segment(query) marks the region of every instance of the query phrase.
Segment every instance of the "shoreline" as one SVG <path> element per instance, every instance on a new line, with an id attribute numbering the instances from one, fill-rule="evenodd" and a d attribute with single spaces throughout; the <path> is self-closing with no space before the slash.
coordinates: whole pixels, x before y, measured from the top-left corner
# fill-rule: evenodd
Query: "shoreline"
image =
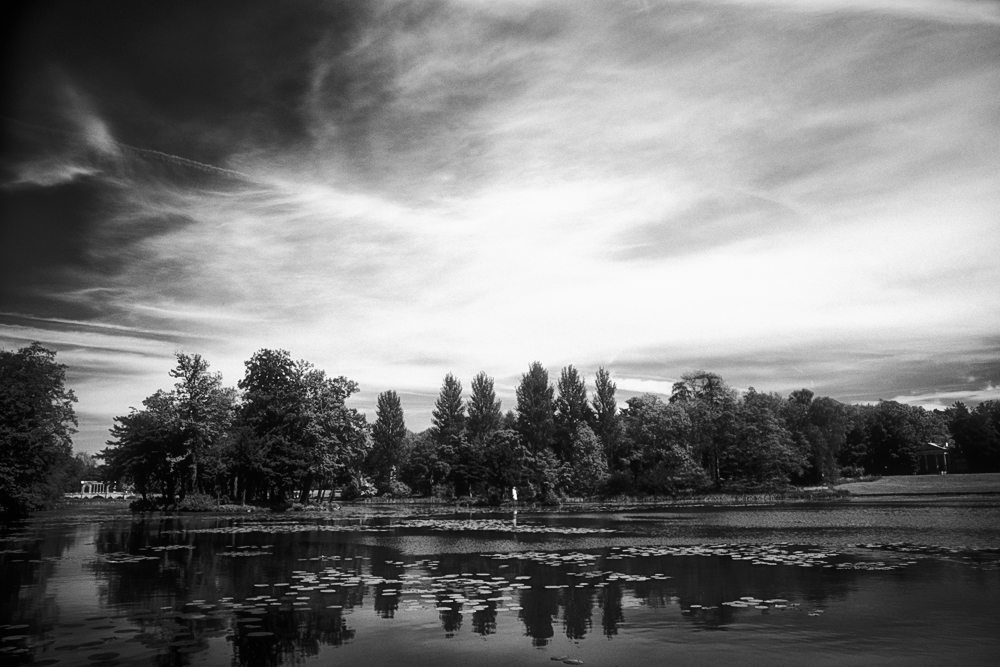
<path id="1" fill-rule="evenodd" d="M 673 508 L 716 507 L 761 507 L 783 505 L 849 503 L 870 500 L 880 502 L 894 499 L 900 502 L 934 502 L 971 499 L 996 500 L 1000 495 L 1000 472 L 964 475 L 918 476 L 897 476 L 847 482 L 830 487 L 810 487 L 763 493 L 712 493 L 680 497 L 639 497 L 567 499 L 555 505 L 527 504 L 516 506 L 508 502 L 498 506 L 477 505 L 461 501 L 436 501 L 424 498 L 404 499 L 372 499 L 334 503 L 326 507 L 309 505 L 281 510 L 261 506 L 223 505 L 198 511 L 168 510 L 149 510 L 162 513 L 223 514 L 273 514 L 343 516 L 438 513 L 447 512 L 503 513 L 516 510 L 522 512 L 580 513 L 585 512 L 606 513 Z M 94 506 L 101 507 L 121 506 L 127 510 L 130 499 L 65 498 L 60 507 Z"/>

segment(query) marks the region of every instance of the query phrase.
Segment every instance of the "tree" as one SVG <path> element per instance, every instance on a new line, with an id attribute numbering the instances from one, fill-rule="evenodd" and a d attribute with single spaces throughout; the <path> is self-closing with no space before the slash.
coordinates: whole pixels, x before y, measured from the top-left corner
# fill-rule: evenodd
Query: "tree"
<path id="1" fill-rule="evenodd" d="M 720 376 L 714 373 L 699 370 L 682 375 L 682 379 L 673 385 L 670 402 L 687 402 L 700 400 L 713 405 L 722 405 L 735 398 L 735 393 Z"/>
<path id="2" fill-rule="evenodd" d="M 679 405 L 684 408 L 692 422 L 691 452 L 717 484 L 721 478 L 721 462 L 727 448 L 732 442 L 737 400 L 737 393 L 727 385 L 719 375 L 704 371 L 696 371 L 682 375 L 681 380 L 673 385 L 670 403 Z"/>
<path id="3" fill-rule="evenodd" d="M 72 391 L 65 388 L 65 366 L 55 362 L 55 353 L 36 342 L 15 352 L 0 350 L 0 476 L 0 514 L 22 514 L 45 506 L 60 496 L 61 490 L 57 473 L 70 463 L 72 449 L 72 438 L 77 422 L 72 404 L 77 401 Z"/>
<path id="4" fill-rule="evenodd" d="M 470 442 L 482 444 L 488 440 L 491 435 L 502 427 L 503 415 L 501 408 L 501 402 L 496 397 L 493 378 L 488 377 L 485 372 L 480 372 L 474 377 L 471 385 L 472 393 L 468 403 L 468 416 L 466 424 L 467 436 Z"/>
<path id="5" fill-rule="evenodd" d="M 464 402 L 462 398 L 463 389 L 460 381 L 449 372 L 445 377 L 432 413 L 433 432 L 436 438 L 443 446 L 453 442 L 462 436 L 465 429 L 466 418 Z"/>
<path id="6" fill-rule="evenodd" d="M 222 448 L 222 461 L 228 476 L 226 485 L 233 498 L 245 503 L 248 498 L 252 499 L 265 497 L 269 488 L 270 469 L 265 441 L 257 436 L 250 427 L 238 423 L 227 436 Z"/>
<path id="7" fill-rule="evenodd" d="M 406 450 L 408 455 L 401 472 L 401 479 L 414 490 L 425 495 L 432 495 L 435 491 L 435 487 L 443 483 L 450 473 L 450 465 L 439 456 L 439 447 L 432 429 L 428 429 L 418 434 L 407 432 Z"/>
<path id="8" fill-rule="evenodd" d="M 494 432 L 485 443 L 484 456 L 484 468 L 488 495 L 495 500 L 502 498 L 506 490 L 515 487 L 529 487 L 533 477 L 533 457 L 521 441 L 519 434 L 514 429 L 503 429 Z"/>
<path id="9" fill-rule="evenodd" d="M 905 405 L 894 401 L 881 401 L 865 410 L 865 454 L 864 465 L 867 472 L 877 474 L 912 474 L 916 472 L 918 464 L 917 450 L 928 442 L 947 442 L 949 435 L 943 416 L 928 412 L 921 407 Z"/>
<path id="10" fill-rule="evenodd" d="M 79 492 L 81 488 L 80 482 L 88 480 L 99 480 L 103 478 L 104 472 L 94 455 L 81 451 L 74 453 L 67 466 L 61 491 L 68 492 Z"/>
<path id="11" fill-rule="evenodd" d="M 521 436 L 523 443 L 534 457 L 552 449 L 555 431 L 554 412 L 554 389 L 549 383 L 548 373 L 539 361 L 532 363 L 516 389 L 517 407 L 517 429 Z"/>
<path id="12" fill-rule="evenodd" d="M 402 462 L 407 431 L 405 426 L 404 415 L 400 400 L 395 391 L 389 390 L 379 394 L 377 401 L 376 420 L 372 428 L 372 439 L 373 445 L 369 459 L 369 470 L 379 492 L 389 491 Z"/>
<path id="13" fill-rule="evenodd" d="M 779 395 L 757 392 L 751 387 L 739 402 L 736 417 L 734 443 L 724 452 L 720 466 L 725 479 L 732 484 L 769 488 L 785 486 L 792 477 L 800 473 L 807 461 L 807 454 L 796 447 L 791 434 L 784 424 L 781 414 L 784 401 Z"/>
<path id="14" fill-rule="evenodd" d="M 809 415 L 815 393 L 803 387 L 803 389 L 792 391 L 782 406 L 782 416 L 786 427 L 790 433 L 796 448 L 801 452 L 808 455 L 814 447 L 813 443 L 815 439 Z M 803 480 L 814 483 L 821 481 L 820 473 L 815 467 L 810 465 L 803 472 Z"/>
<path id="15" fill-rule="evenodd" d="M 971 411 L 962 402 L 957 402 L 945 412 L 950 433 L 955 442 L 958 454 L 964 457 L 971 472 L 1000 472 L 1000 401 L 991 400 L 982 402 Z"/>
<path id="16" fill-rule="evenodd" d="M 601 366 L 596 374 L 595 383 L 595 394 L 593 399 L 594 425 L 594 431 L 602 443 L 610 470 L 618 469 L 618 449 L 621 433 L 617 402 L 615 395 L 617 386 L 611 381 L 609 372 Z"/>
<path id="17" fill-rule="evenodd" d="M 363 414 L 345 405 L 345 401 L 359 389 L 358 384 L 342 376 L 328 377 L 324 371 L 314 368 L 308 362 L 300 361 L 296 364 L 302 371 L 303 399 L 300 407 L 303 433 L 303 444 L 307 451 L 308 465 L 299 489 L 301 502 L 307 502 L 311 489 L 318 483 L 326 486 L 352 481 L 357 489 L 367 485 L 362 472 L 372 446 L 370 428 Z"/>
<path id="18" fill-rule="evenodd" d="M 584 379 L 573 366 L 570 365 L 562 369 L 557 385 L 558 396 L 555 400 L 555 438 L 554 442 L 557 454 L 561 460 L 572 463 L 573 442 L 577 435 L 577 429 L 582 425 L 591 426 L 594 422 L 594 414 L 589 403 Z"/>
<path id="19" fill-rule="evenodd" d="M 178 380 L 174 387 L 173 398 L 177 415 L 177 426 L 180 430 L 185 450 L 187 474 L 182 484 L 181 493 L 207 490 L 203 476 L 205 463 L 218 461 L 218 444 L 230 427 L 234 416 L 235 402 L 235 392 L 222 386 L 221 374 L 208 372 L 209 363 L 197 354 L 191 355 L 176 353 L 177 366 L 169 372 L 170 376 Z"/>
<path id="20" fill-rule="evenodd" d="M 245 449 L 258 452 L 258 459 L 265 462 L 261 472 L 266 484 L 266 492 L 277 500 L 285 500 L 289 491 L 298 490 L 302 499 L 307 499 L 312 486 L 317 483 L 337 483 L 360 479 L 362 467 L 370 448 L 368 426 L 363 415 L 345 405 L 345 401 L 358 390 L 357 384 L 343 377 L 330 378 L 307 362 L 293 360 L 287 351 L 262 349 L 246 362 L 246 375 L 238 384 L 245 393 L 238 424 L 245 429 L 244 437 L 254 439 Z"/>
<path id="21" fill-rule="evenodd" d="M 568 491 L 574 494 L 590 495 L 596 492 L 606 480 L 608 476 L 608 467 L 602 444 L 593 431 L 586 423 L 580 423 L 571 441 L 571 477 Z"/>
<path id="22" fill-rule="evenodd" d="M 865 474 L 865 465 L 869 458 L 868 451 L 868 442 L 867 425 L 872 406 L 860 405 L 845 405 L 844 410 L 847 422 L 844 442 L 837 456 L 837 461 L 839 468 L 838 474 L 856 477 Z"/>
<path id="23" fill-rule="evenodd" d="M 160 390 L 143 400 L 143 409 L 139 410 L 133 407 L 128 415 L 115 417 L 107 447 L 98 456 L 104 460 L 109 478 L 133 487 L 146 500 L 149 494 L 157 493 L 171 503 L 182 482 L 182 463 L 187 457 L 183 432 L 179 425 L 174 397 L 170 393 Z"/>
<path id="24" fill-rule="evenodd" d="M 461 382 L 449 372 L 444 380 L 432 414 L 432 434 L 438 446 L 438 456 L 448 465 L 449 471 L 447 479 L 454 485 L 456 494 L 471 493 L 471 487 L 477 471 L 476 456 L 465 437 L 466 417 Z"/>
<path id="25" fill-rule="evenodd" d="M 554 452 L 555 420 L 554 389 L 549 382 L 548 373 L 539 361 L 532 363 L 516 389 L 517 407 L 517 429 L 522 445 L 531 453 L 533 480 L 531 486 L 534 493 L 547 502 L 553 499 L 557 488 L 561 487 L 565 477 L 561 462 Z"/>
<path id="26" fill-rule="evenodd" d="M 692 457 L 688 444 L 692 437 L 693 425 L 687 410 L 679 404 L 666 404 L 656 395 L 647 394 L 627 400 L 627 407 L 621 412 L 622 436 L 622 460 L 637 487 L 643 491 L 651 493 L 675 493 L 704 486 L 706 481 L 705 472 Z"/>
<path id="27" fill-rule="evenodd" d="M 844 405 L 829 397 L 822 397 L 812 401 L 809 407 L 808 415 L 810 426 L 809 436 L 811 448 L 810 466 L 816 471 L 817 482 L 835 482 L 839 476 L 839 469 L 837 462 L 840 452 L 845 446 L 849 421 L 847 412 Z"/>

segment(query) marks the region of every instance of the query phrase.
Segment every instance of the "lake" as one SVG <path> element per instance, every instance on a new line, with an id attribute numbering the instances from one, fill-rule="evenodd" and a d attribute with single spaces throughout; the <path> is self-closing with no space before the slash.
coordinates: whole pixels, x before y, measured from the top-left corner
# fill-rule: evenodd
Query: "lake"
<path id="1" fill-rule="evenodd" d="M 895 502 L 885 499 L 759 507 L 685 507 L 565 513 L 460 512 L 434 506 L 422 510 L 345 508 L 347 514 L 132 515 L 120 506 L 80 506 L 49 512 L 6 527 L 0 537 L 0 663 L 14 665 L 289 665 L 293 664 L 510 665 L 889 665 L 1000 665 L 1000 497 L 984 495 Z"/>

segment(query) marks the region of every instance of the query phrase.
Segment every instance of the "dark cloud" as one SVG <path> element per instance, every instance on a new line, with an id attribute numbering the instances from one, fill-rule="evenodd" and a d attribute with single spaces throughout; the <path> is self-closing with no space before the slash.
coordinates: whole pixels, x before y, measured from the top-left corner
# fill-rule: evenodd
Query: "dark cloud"
<path id="1" fill-rule="evenodd" d="M 283 145 L 307 138 L 300 107 L 311 86 L 311 54 L 321 41 L 324 49 L 342 51 L 349 48 L 366 4 L 345 2 L 286 2 L 276 11 L 272 2 L 214 2 L 100 1 L 84 3 L 70 2 L 33 3 L 23 10 L 12 31 L 7 62 L 11 95 L 6 98 L 5 114 L 16 118 L 52 120 L 54 87 L 67 80 L 95 100 L 98 113 L 109 121 L 116 137 L 123 142 L 174 153 L 210 163 L 226 159 L 236 146 Z"/>
<path id="2" fill-rule="evenodd" d="M 112 315 L 109 296 L 121 286 L 124 275 L 139 264 L 149 279 L 162 278 L 166 289 L 170 278 L 185 268 L 169 257 L 155 257 L 142 247 L 148 239 L 177 231 L 193 222 L 175 207 L 161 205 L 172 193 L 187 188 L 221 191 L 238 186 L 230 176 L 188 161 L 133 148 L 101 135 L 99 130 L 58 131 L 8 120 L 2 124 L 5 149 L 0 163 L 4 181 L 0 185 L 0 310 L 29 313 L 38 316 L 86 320 Z M 86 293 L 86 299 L 74 297 Z"/>
<path id="3" fill-rule="evenodd" d="M 97 227 L 102 203 L 99 186 L 90 178 L 82 178 L 75 181 L 43 188 L 30 186 L 6 190 L 0 198 L 0 308 L 7 310 L 22 310 L 43 315 L 67 315 L 61 308 L 48 312 L 37 303 L 39 296 L 78 288 L 81 275 L 100 269 L 89 250 L 92 235 Z M 76 318 L 85 313 L 69 313 Z"/>

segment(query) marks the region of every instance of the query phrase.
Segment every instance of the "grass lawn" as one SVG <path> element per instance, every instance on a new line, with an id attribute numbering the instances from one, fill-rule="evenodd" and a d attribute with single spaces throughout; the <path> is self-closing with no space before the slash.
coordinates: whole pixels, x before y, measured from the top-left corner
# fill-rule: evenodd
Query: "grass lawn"
<path id="1" fill-rule="evenodd" d="M 935 494 L 959 494 L 1000 493 L 1000 473 L 980 474 L 918 475 L 884 477 L 875 481 L 845 483 L 835 488 L 849 491 L 854 496 L 895 494 L 904 495 Z"/>

